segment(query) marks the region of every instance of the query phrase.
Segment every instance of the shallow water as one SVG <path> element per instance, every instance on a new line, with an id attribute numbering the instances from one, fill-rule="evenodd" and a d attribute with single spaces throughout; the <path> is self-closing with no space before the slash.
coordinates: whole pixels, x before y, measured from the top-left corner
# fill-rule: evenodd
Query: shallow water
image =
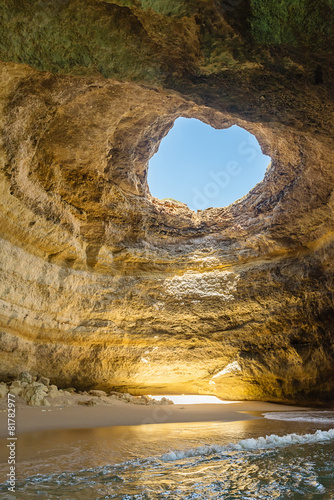
<path id="1" fill-rule="evenodd" d="M 18 447 L 17 492 L 15 496 L 8 494 L 6 484 L 0 485 L 1 498 L 86 500 L 104 498 L 128 500 L 141 499 L 168 499 L 173 500 L 210 499 L 313 499 L 334 500 L 334 412 L 315 411 L 305 412 L 271 413 L 268 419 L 222 423 L 218 422 L 206 423 L 168 424 L 32 433 L 19 436 Z"/>

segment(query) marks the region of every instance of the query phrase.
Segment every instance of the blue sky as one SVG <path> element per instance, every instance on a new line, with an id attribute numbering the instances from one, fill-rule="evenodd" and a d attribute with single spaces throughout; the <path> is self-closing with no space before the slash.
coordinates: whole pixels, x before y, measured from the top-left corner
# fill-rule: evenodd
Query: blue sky
<path id="1" fill-rule="evenodd" d="M 226 206 L 245 195 L 261 180 L 270 161 L 270 157 L 263 155 L 255 137 L 243 129 L 234 125 L 228 129 L 216 130 L 196 119 L 178 118 L 169 133 L 162 141 L 158 151 L 149 161 L 148 182 L 151 194 L 159 199 L 172 198 L 185 203 L 193 210 Z"/>

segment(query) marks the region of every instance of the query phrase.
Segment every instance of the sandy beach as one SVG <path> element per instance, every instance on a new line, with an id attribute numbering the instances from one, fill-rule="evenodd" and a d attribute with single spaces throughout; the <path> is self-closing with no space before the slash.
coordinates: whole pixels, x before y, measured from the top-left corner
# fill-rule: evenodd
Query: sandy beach
<path id="1" fill-rule="evenodd" d="M 126 426 L 186 422 L 204 422 L 215 421 L 228 422 L 254 419 L 258 417 L 255 412 L 284 411 L 292 411 L 298 409 L 306 409 L 295 406 L 281 405 L 263 402 L 245 401 L 241 402 L 225 402 L 225 404 L 192 404 L 186 405 L 140 406 L 129 403 L 116 402 L 112 404 L 103 404 L 88 407 L 72 404 L 67 406 L 35 407 L 26 406 L 20 402 L 17 406 L 16 434 L 46 430 L 92 428 L 114 426 Z M 4 407 L 7 402 L 4 398 L 1 402 L 0 423 L 0 437 L 7 437 L 7 412 Z"/>

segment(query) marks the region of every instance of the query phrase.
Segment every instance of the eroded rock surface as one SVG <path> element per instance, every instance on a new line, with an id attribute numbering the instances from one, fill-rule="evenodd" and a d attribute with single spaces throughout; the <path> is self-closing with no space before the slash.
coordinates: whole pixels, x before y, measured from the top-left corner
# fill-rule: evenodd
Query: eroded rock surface
<path id="1" fill-rule="evenodd" d="M 126 404 L 128 403 L 140 405 L 173 405 L 174 403 L 169 399 L 165 397 L 156 399 L 148 395 L 136 396 L 123 392 L 112 391 L 108 394 L 104 391 L 100 390 L 80 391 L 77 392 L 75 388 L 60 389 L 54 384 L 50 385 L 46 383 L 40 382 L 43 377 L 37 382 L 33 376 L 31 383 L 21 382 L 20 378 L 6 383 L 0 381 L 0 400 L 9 397 L 20 407 L 25 405 L 34 406 L 60 406 L 60 407 L 78 404 L 84 406 L 111 405 Z M 8 411 L 5 409 L 0 409 L 0 411 Z M 49 379 L 45 378 L 46 382 Z"/>
<path id="2" fill-rule="evenodd" d="M 283 1 L 268 10 L 266 1 L 206 1 L 182 2 L 98 1 L 12 2 L 5 0 L 0 7 L 2 28 L 6 27 L 0 48 L 1 189 L 0 208 L 1 259 L 0 306 L 1 378 L 6 381 L 24 371 L 46 375 L 56 386 L 107 390 L 114 389 L 140 394 L 169 391 L 211 393 L 229 399 L 251 398 L 292 401 L 333 398 L 334 367 L 333 316 L 333 206 L 333 48 L 332 3 L 324 1 L 313 9 L 312 20 L 306 4 L 293 8 Z M 263 181 L 246 196 L 231 206 L 194 213 L 184 205 L 152 198 L 147 185 L 147 162 L 179 116 L 197 118 L 219 129 L 236 124 L 255 134 L 265 154 L 273 159 Z"/>

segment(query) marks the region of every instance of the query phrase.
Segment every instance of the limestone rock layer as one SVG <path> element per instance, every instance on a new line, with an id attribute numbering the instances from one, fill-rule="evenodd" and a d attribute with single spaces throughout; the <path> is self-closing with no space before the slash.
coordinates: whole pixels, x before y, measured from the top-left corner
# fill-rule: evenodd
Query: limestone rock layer
<path id="1" fill-rule="evenodd" d="M 299 9 L 284 1 L 268 10 L 263 1 L 212 1 L 174 2 L 73 0 L 5 2 L 0 7 L 2 36 L 0 47 L 0 116 L 1 124 L 0 177 L 1 187 L 0 210 L 0 377 L 5 381 L 25 370 L 48 378 L 59 387 L 115 389 L 138 394 L 161 393 L 211 393 L 227 399 L 263 399 L 281 401 L 333 400 L 334 367 L 333 310 L 334 183 L 333 150 L 333 54 L 331 14 L 333 7 L 329 0 L 311 11 L 306 0 Z M 147 183 L 148 161 L 179 116 L 196 118 L 221 130 L 236 123 L 256 136 L 264 153 L 272 158 L 264 178 L 248 195 L 228 207 L 212 208 L 196 213 L 183 204 L 152 198 Z"/>

